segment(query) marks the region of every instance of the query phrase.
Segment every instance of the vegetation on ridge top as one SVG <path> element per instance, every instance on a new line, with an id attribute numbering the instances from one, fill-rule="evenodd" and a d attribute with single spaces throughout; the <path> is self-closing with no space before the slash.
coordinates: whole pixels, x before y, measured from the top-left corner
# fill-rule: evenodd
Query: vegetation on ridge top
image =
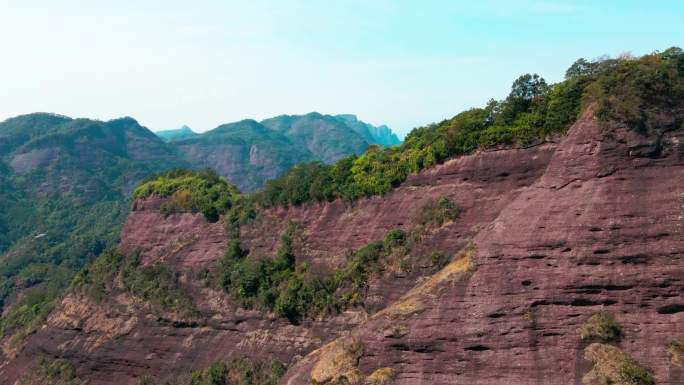
<path id="1" fill-rule="evenodd" d="M 160 209 L 163 214 L 170 214 L 176 212 L 202 212 L 209 222 L 217 221 L 220 214 L 224 214 L 232 205 L 240 193 L 236 187 L 227 182 L 212 170 L 204 170 L 198 171 L 183 169 L 176 169 L 169 171 L 154 174 L 145 179 L 133 192 L 133 198 L 145 198 L 153 195 L 161 197 L 168 197 L 172 198 L 162 203 Z"/>
<path id="2" fill-rule="evenodd" d="M 405 180 L 410 175 L 454 156 L 468 154 L 476 150 L 501 146 L 525 146 L 541 142 L 549 135 L 564 132 L 577 118 L 582 106 L 595 106 L 595 113 L 602 121 L 624 124 L 644 134 L 657 134 L 667 129 L 680 127 L 684 117 L 684 54 L 680 48 L 673 47 L 661 53 L 655 53 L 638 58 L 624 57 L 615 59 L 577 60 L 568 70 L 564 81 L 550 85 L 538 75 L 527 74 L 516 79 L 507 98 L 501 101 L 491 100 L 484 108 L 473 108 L 442 122 L 414 129 L 401 146 L 385 149 L 372 146 L 362 155 L 343 158 L 331 166 L 315 162 L 297 165 L 283 176 L 268 182 L 255 198 L 264 206 L 295 205 L 310 201 L 353 200 L 361 197 L 385 194 Z"/>

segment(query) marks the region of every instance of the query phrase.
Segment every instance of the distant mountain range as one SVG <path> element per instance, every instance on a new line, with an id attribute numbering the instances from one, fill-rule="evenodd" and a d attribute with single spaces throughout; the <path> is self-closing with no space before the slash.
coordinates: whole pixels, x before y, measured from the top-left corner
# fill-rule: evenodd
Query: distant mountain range
<path id="1" fill-rule="evenodd" d="M 222 125 L 204 133 L 195 133 L 186 125 L 179 129 L 161 131 L 156 133 L 182 154 L 185 159 L 197 168 L 212 168 L 243 191 L 253 191 L 260 187 L 265 181 L 281 175 L 295 164 L 310 161 L 320 161 L 326 163 L 331 163 L 345 156 L 360 154 L 370 145 L 393 146 L 401 143 L 397 136 L 386 126 L 377 127 L 359 120 L 355 115 L 325 115 L 315 112 L 304 115 L 283 115 L 261 121 L 247 120 Z"/>
<path id="2" fill-rule="evenodd" d="M 37 113 L 12 118 L 0 123 L 0 272 L 0 314 L 4 303 L 18 292 L 30 289 L 39 302 L 60 291 L 55 288 L 65 286 L 76 271 L 105 248 L 116 243 L 120 228 L 128 213 L 130 192 L 146 175 L 171 168 L 212 168 L 244 191 L 254 191 L 267 180 L 279 176 L 297 163 L 309 161 L 332 162 L 342 157 L 363 152 L 371 144 L 386 145 L 399 142 L 395 135 L 384 126 L 376 127 L 360 121 L 352 115 L 334 116 L 312 113 L 301 116 L 281 116 L 259 122 L 248 120 L 222 125 L 208 132 L 196 134 L 188 126 L 155 134 L 130 117 L 105 122 L 87 119 L 74 119 L 57 114 Z"/>

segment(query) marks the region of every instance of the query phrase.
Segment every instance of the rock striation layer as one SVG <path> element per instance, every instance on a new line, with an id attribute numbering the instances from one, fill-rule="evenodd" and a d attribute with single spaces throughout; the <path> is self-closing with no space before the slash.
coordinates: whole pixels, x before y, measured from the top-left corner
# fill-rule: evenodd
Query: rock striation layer
<path id="1" fill-rule="evenodd" d="M 599 124 L 588 116 L 575 124 L 556 149 L 543 175 L 506 205 L 491 222 L 473 237 L 469 250 L 472 268 L 459 274 L 448 275 L 438 284 L 419 287 L 392 306 L 413 309 L 409 312 L 380 312 L 350 332 L 365 348 L 357 366 L 362 373 L 370 373 L 378 368 L 389 367 L 396 371 L 395 384 L 579 384 L 591 367 L 581 353 L 588 343 L 581 341 L 578 329 L 592 314 L 600 310 L 612 313 L 623 329 L 623 336 L 616 344 L 653 372 L 658 384 L 684 384 L 684 368 L 673 364 L 667 351 L 668 344 L 684 332 L 684 174 L 681 143 L 683 132 L 671 132 L 667 140 L 672 146 L 655 158 L 637 157 L 630 147 L 642 146 L 645 139 L 623 131 L 614 137 L 603 135 Z M 321 358 L 319 353 L 314 353 L 291 368 L 283 384 L 309 384 L 312 369 Z"/>

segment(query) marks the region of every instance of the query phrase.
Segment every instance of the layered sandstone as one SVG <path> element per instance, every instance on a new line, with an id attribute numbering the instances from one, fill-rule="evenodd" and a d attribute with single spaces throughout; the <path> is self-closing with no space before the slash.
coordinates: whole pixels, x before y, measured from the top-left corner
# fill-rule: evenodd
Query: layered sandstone
<path id="1" fill-rule="evenodd" d="M 380 312 L 350 333 L 364 348 L 357 365 L 360 373 L 370 373 L 380 367 L 389 367 L 396 372 L 395 384 L 579 384 L 592 365 L 581 354 L 587 343 L 580 340 L 578 327 L 599 309 L 612 313 L 623 328 L 623 336 L 616 344 L 653 372 L 657 384 L 684 384 L 684 369 L 671 361 L 668 344 L 684 333 L 684 166 L 681 146 L 682 132 L 672 132 L 663 139 L 669 144 L 658 157 L 641 157 L 632 150 L 649 144 L 647 139 L 622 131 L 612 136 L 603 135 L 600 125 L 590 117 L 577 122 L 558 146 L 543 176 L 506 205 L 489 224 L 473 237 L 470 253 L 474 266 L 470 271 L 456 274 L 397 303 L 395 307 L 412 309 L 395 314 Z M 304 359 L 288 372 L 283 384 L 308 384 L 321 353 L 314 353 Z"/>
<path id="2" fill-rule="evenodd" d="M 452 262 L 430 278 L 390 272 L 373 278 L 365 307 L 353 309 L 338 316 L 294 325 L 271 314 L 237 309 L 225 295 L 200 284 L 195 272 L 212 266 L 222 254 L 227 240 L 222 222 L 208 224 L 200 214 L 159 214 L 159 200 L 137 201 L 121 236 L 123 250 L 140 253 L 144 264 L 165 263 L 175 267 L 203 315 L 192 322 L 157 313 L 123 294 L 99 307 L 84 298 L 68 296 L 50 317 L 46 326 L 28 338 L 24 350 L 0 367 L 0 384 L 11 384 L 41 356 L 66 359 L 76 365 L 78 375 L 94 384 L 132 384 L 145 373 L 162 379 L 235 356 L 277 358 L 291 365 L 282 384 L 306 384 L 346 377 L 357 382 L 393 379 L 395 384 L 579 384 L 592 365 L 582 357 L 586 343 L 579 339 L 578 327 L 599 309 L 610 312 L 623 327 L 623 337 L 616 345 L 653 371 L 659 384 L 683 383 L 684 369 L 671 363 L 666 345 L 684 334 L 684 234 L 684 158 L 682 129 L 664 134 L 662 151 L 647 151 L 656 141 L 617 127 L 609 136 L 594 119 L 586 115 L 559 141 L 523 149 L 505 149 L 456 158 L 414 176 L 388 195 L 347 203 L 339 201 L 270 210 L 242 229 L 243 242 L 254 254 L 271 254 L 290 221 L 298 223 L 297 258 L 325 271 L 343 263 L 345 252 L 382 238 L 391 228 L 414 229 L 416 214 L 426 202 L 446 195 L 463 209 L 459 218 L 425 234 L 415 254 L 439 251 L 452 255 Z"/>

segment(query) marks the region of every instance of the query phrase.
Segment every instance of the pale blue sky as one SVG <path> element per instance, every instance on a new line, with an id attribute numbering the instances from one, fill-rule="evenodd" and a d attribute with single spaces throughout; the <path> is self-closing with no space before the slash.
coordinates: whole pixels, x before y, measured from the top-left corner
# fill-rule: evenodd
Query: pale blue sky
<path id="1" fill-rule="evenodd" d="M 567 67 L 578 57 L 593 58 L 604 54 L 615 55 L 628 51 L 637 55 L 684 44 L 684 1 L 559 1 L 547 0 L 489 1 L 391 1 L 387 0 L 311 1 L 68 1 L 0 0 L 0 120 L 20 114 L 42 111 L 102 119 L 131 116 L 152 130 L 175 128 L 185 123 L 200 132 L 230 121 L 318 111 L 324 113 L 353 113 L 374 124 L 386 123 L 402 135 L 414 127 L 447 118 L 467 108 L 484 104 L 490 98 L 504 98 L 514 77 L 525 72 L 537 72 L 550 81 L 559 81 Z"/>

